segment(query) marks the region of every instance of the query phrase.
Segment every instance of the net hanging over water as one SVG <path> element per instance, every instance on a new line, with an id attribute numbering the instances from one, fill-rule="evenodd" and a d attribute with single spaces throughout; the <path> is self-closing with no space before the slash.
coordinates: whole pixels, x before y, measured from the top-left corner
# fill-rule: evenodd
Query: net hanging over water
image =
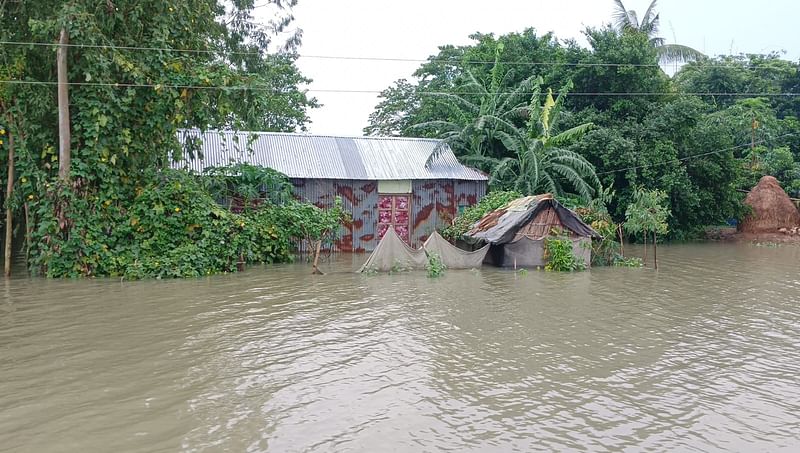
<path id="1" fill-rule="evenodd" d="M 469 251 L 463 250 L 451 244 L 436 231 L 428 238 L 420 249 L 415 249 L 406 244 L 396 233 L 393 228 L 389 228 L 384 236 L 358 272 L 371 271 L 378 271 L 385 272 L 399 268 L 424 269 L 428 261 L 428 254 L 437 254 L 448 269 L 468 269 L 480 267 L 489 249 L 489 244 L 476 251 Z"/>

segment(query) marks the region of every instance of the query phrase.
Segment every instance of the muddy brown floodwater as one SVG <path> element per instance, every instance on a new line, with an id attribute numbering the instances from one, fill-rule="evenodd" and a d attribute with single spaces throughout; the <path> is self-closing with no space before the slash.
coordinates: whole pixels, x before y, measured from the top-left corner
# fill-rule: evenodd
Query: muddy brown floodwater
<path id="1" fill-rule="evenodd" d="M 0 285 L 0 452 L 202 452 L 555 451 L 586 449 L 594 451 L 798 451 L 800 440 L 800 246 L 759 247 L 748 244 L 693 244 L 660 247 L 661 270 L 604 268 L 576 274 L 528 273 L 524 275 L 488 268 L 477 271 L 448 271 L 442 279 L 430 280 L 422 273 L 364 276 L 351 273 L 365 257 L 343 256 L 324 266 L 325 276 L 311 276 L 308 264 L 252 268 L 241 274 L 196 280 L 127 282 L 105 280 L 69 281 L 17 278 Z"/>

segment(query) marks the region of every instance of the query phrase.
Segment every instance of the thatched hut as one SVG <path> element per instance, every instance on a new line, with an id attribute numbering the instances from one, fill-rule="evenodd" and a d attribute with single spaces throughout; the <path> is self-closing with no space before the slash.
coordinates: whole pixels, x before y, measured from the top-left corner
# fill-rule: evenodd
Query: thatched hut
<path id="1" fill-rule="evenodd" d="M 586 224 L 572 211 L 563 206 L 549 193 L 517 199 L 498 209 L 487 214 L 464 236 L 468 242 L 482 244 L 487 243 L 491 245 L 485 262 L 496 266 L 507 267 L 536 267 L 545 265 L 544 252 L 544 239 L 551 234 L 552 229 L 559 229 L 568 235 L 573 244 L 573 253 L 584 260 L 588 267 L 591 261 L 591 239 L 600 235 Z"/>
<path id="2" fill-rule="evenodd" d="M 759 182 L 749 193 L 745 199 L 744 203 L 751 208 L 751 213 L 744 218 L 739 227 L 741 232 L 752 233 L 775 232 L 782 228 L 791 228 L 800 226 L 800 212 L 780 185 L 776 178 L 769 176 L 763 176 Z"/>

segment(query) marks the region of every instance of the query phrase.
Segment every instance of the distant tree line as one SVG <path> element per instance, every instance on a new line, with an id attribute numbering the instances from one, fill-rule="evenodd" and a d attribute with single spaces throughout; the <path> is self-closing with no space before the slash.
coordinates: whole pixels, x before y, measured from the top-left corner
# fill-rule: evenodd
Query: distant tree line
<path id="1" fill-rule="evenodd" d="M 649 11 L 642 22 L 632 22 L 629 15 L 618 15 L 617 24 L 583 30 L 590 47 L 580 47 L 574 40 L 560 41 L 551 33 L 540 35 L 532 29 L 500 36 L 479 33 L 471 36 L 475 43 L 464 46 L 444 45 L 414 72 L 413 79 L 401 79 L 383 91 L 365 130 L 365 134 L 444 137 L 461 160 L 491 174 L 491 188 L 526 192 L 552 191 L 563 198 L 594 198 L 601 188 L 612 188 L 616 194 L 608 209 L 616 221 L 622 221 L 637 187 L 665 192 L 670 215 L 668 229 L 671 238 L 696 237 L 706 225 L 719 225 L 742 214 L 740 189 L 750 189 L 765 173 L 776 176 L 791 196 L 800 196 L 800 66 L 775 53 L 763 55 L 736 55 L 707 58 L 687 47 L 666 45 L 662 39 L 654 39 L 658 16 Z M 660 65 L 663 61 L 685 62 L 671 78 Z"/>

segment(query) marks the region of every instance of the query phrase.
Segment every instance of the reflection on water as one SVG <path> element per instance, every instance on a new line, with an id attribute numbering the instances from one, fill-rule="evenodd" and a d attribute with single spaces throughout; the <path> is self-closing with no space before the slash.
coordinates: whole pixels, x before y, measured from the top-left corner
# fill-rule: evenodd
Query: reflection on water
<path id="1" fill-rule="evenodd" d="M 148 282 L 13 280 L 4 284 L 0 301 L 0 451 L 402 451 L 665 450 L 790 450 L 800 443 L 800 247 L 763 248 L 749 245 L 703 244 L 660 248 L 661 270 L 602 268 L 579 274 L 515 273 L 493 269 L 450 271 L 442 279 L 430 280 L 422 273 L 370 276 L 351 274 L 363 257 L 342 256 L 320 276 L 311 276 L 306 265 L 250 269 L 242 274 L 198 280 Z"/>

